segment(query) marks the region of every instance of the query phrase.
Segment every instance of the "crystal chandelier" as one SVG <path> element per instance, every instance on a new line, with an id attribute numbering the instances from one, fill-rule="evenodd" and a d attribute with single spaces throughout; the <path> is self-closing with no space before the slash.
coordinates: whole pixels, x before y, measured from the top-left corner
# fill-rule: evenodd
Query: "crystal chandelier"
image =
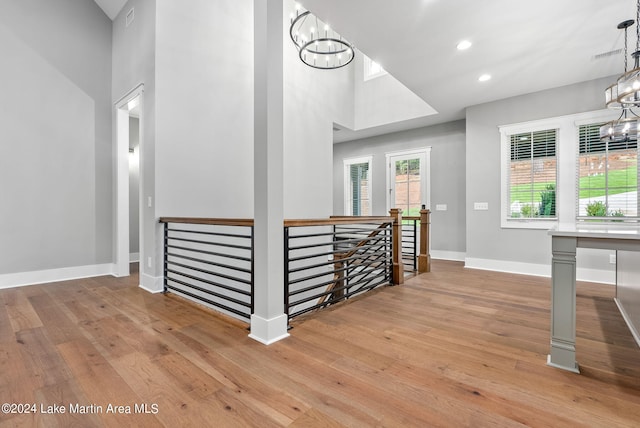
<path id="1" fill-rule="evenodd" d="M 639 124 L 637 115 L 633 112 L 632 107 L 640 104 L 640 85 L 640 69 L 638 66 L 638 59 L 640 52 L 637 50 L 633 55 L 635 59 L 635 69 L 627 73 L 627 31 L 630 26 L 634 24 L 634 20 L 627 20 L 617 25 L 617 29 L 624 29 L 624 39 L 625 43 L 624 48 L 624 74 L 612 85 L 605 90 L 605 101 L 608 108 L 622 108 L 621 116 L 616 120 L 605 123 L 599 130 L 600 140 L 611 142 L 620 142 L 637 141 L 638 129 Z M 634 83 L 628 80 L 635 73 L 639 91 L 632 90 Z M 638 12 L 640 15 L 640 0 L 638 0 Z M 640 32 L 638 32 L 638 40 L 640 44 Z M 631 102 L 635 97 L 639 102 Z M 621 82 L 625 82 L 621 87 Z"/>
<path id="2" fill-rule="evenodd" d="M 354 60 L 354 46 L 345 40 L 325 23 L 320 20 L 308 11 L 304 10 L 297 3 L 295 15 L 292 12 L 290 22 L 290 33 L 291 39 L 298 50 L 300 59 L 308 66 L 319 69 L 336 69 L 347 65 Z"/>

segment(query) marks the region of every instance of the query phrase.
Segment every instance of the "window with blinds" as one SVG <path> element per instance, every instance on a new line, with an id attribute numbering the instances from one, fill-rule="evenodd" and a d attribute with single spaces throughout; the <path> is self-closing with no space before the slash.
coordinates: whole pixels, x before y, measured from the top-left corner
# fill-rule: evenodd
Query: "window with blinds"
<path id="1" fill-rule="evenodd" d="M 553 219 L 557 217 L 556 206 L 557 158 L 556 159 L 557 129 L 539 131 L 514 134 L 509 136 L 510 150 L 510 156 L 508 180 L 508 196 L 509 200 L 507 218 L 516 219 Z"/>
<path id="2" fill-rule="evenodd" d="M 366 216 L 371 215 L 370 186 L 370 181 L 369 177 L 370 171 L 370 162 L 362 162 L 360 163 L 352 163 L 347 165 L 348 181 L 347 186 L 348 196 L 347 205 L 347 214 L 357 216 Z"/>
<path id="3" fill-rule="evenodd" d="M 638 219 L 638 205 L 637 190 L 638 174 L 637 167 L 638 151 L 637 140 L 636 136 L 628 141 L 614 142 L 600 141 L 599 130 L 603 123 L 594 124 L 582 125 L 578 127 L 578 191 L 577 204 L 578 218 L 583 220 L 597 218 L 615 221 L 612 217 L 623 217 L 627 219 Z"/>

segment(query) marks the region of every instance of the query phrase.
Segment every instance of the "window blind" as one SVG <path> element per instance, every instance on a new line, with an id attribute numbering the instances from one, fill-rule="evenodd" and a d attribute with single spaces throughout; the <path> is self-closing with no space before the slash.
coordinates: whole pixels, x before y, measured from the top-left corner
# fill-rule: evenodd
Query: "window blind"
<path id="1" fill-rule="evenodd" d="M 557 166 L 556 155 L 557 129 L 515 134 L 510 136 L 509 198 L 508 211 L 508 218 L 542 218 L 547 219 L 556 217 L 556 194 Z"/>
<path id="2" fill-rule="evenodd" d="M 591 217 L 627 217 L 636 218 L 638 211 L 637 188 L 637 159 L 638 151 L 637 140 L 629 141 L 610 142 L 600 139 L 599 129 L 605 123 L 595 123 L 578 126 L 578 195 L 577 202 L 578 218 L 585 219 Z"/>

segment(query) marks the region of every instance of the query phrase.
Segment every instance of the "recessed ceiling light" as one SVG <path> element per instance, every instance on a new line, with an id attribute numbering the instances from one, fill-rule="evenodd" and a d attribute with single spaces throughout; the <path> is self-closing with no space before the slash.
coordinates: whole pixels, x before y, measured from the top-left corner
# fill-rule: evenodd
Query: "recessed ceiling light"
<path id="1" fill-rule="evenodd" d="M 491 75 L 487 74 L 482 74 L 478 79 L 478 81 L 483 82 L 485 82 L 491 79 Z"/>
<path id="2" fill-rule="evenodd" d="M 465 50 L 471 47 L 472 43 L 470 41 L 466 40 L 463 40 L 458 43 L 457 48 L 459 50 Z"/>

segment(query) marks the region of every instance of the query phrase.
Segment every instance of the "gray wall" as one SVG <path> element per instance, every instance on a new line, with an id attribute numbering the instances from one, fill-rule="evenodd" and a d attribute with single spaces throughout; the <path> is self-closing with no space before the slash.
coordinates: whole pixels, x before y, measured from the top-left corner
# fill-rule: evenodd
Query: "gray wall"
<path id="1" fill-rule="evenodd" d="M 0 53 L 3 59 L 0 69 L 0 79 L 3 83 L 3 101 L 0 106 L 0 222 L 0 274 L 111 263 L 112 239 L 111 182 L 112 178 L 111 127 L 111 22 L 93 1 L 75 0 L 33 0 L 29 1 L 4 1 L 0 3 Z"/>
<path id="2" fill-rule="evenodd" d="M 344 174 L 343 159 L 372 155 L 373 182 L 372 207 L 372 215 L 387 215 L 386 196 L 387 192 L 385 154 L 389 152 L 431 147 L 431 176 L 432 250 L 459 252 L 465 253 L 465 121 L 458 121 L 449 123 L 338 144 L 334 144 L 333 169 L 333 214 L 344 215 Z M 447 204 L 447 211 L 435 211 L 435 204 Z"/>
<path id="3" fill-rule="evenodd" d="M 551 258 L 551 242 L 546 230 L 504 229 L 500 228 L 500 198 L 501 186 L 500 155 L 500 138 L 498 126 L 503 125 L 603 109 L 604 105 L 604 90 L 615 78 L 611 77 L 567 86 L 497 101 L 468 108 L 466 113 L 466 163 L 467 257 L 549 265 Z M 611 270 L 606 257 L 597 257 L 585 263 L 591 268 Z M 489 202 L 489 211 L 473 211 L 473 202 Z"/>

